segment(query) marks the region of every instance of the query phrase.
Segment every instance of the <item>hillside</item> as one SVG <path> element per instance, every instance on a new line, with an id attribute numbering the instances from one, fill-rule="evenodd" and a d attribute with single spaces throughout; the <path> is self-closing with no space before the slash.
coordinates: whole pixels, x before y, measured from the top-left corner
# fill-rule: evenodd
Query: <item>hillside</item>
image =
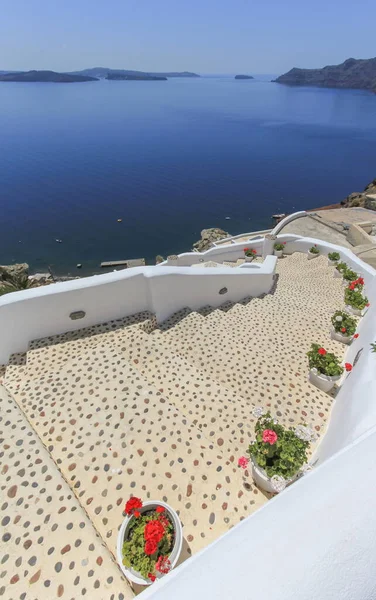
<path id="1" fill-rule="evenodd" d="M 248 75 L 239 74 L 235 76 L 235 79 L 240 80 L 251 80 L 255 77 Z"/>
<path id="2" fill-rule="evenodd" d="M 291 85 L 302 86 L 310 86 L 336 88 L 344 88 L 369 90 L 376 93 L 376 58 L 366 59 L 356 59 L 350 58 L 340 65 L 327 66 L 320 69 L 306 69 L 294 68 L 277 78 L 275 82 Z"/>
<path id="3" fill-rule="evenodd" d="M 6 73 L 0 75 L 0 82 L 42 82 L 65 83 L 71 83 L 93 81 L 98 81 L 98 79 L 90 76 L 76 75 L 71 74 L 59 73 L 52 71 L 41 71 L 33 70 L 28 72 Z"/>
<path id="4" fill-rule="evenodd" d="M 183 71 L 185 72 L 146 72 L 131 70 L 119 69 L 115 69 L 99 67 L 95 67 L 69 73 L 69 74 L 88 76 L 100 78 L 106 78 L 108 74 L 127 75 L 135 76 L 162 77 L 172 78 L 187 77 L 200 77 L 196 74 L 191 72 Z"/>

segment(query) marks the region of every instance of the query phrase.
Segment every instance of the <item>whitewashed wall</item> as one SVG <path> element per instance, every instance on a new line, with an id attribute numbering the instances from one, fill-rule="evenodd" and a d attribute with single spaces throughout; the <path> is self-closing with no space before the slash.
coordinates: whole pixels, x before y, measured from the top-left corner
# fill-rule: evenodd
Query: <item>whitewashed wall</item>
<path id="1" fill-rule="evenodd" d="M 143 267 L 61 283 L 11 294 L 0 297 L 0 364 L 5 364 L 12 353 L 26 351 L 29 342 L 35 339 L 97 324 L 148 310 L 155 313 L 158 321 L 162 321 L 184 307 L 196 309 L 208 304 L 218 306 L 227 300 L 238 301 L 248 295 L 257 296 L 269 291 L 273 284 L 276 258 L 271 255 L 264 263 L 251 271 L 243 269 L 217 268 L 212 269 L 168 267 Z M 72 321 L 69 315 L 77 311 L 83 311 L 87 314 L 83 319 Z M 219 295 L 220 288 L 227 288 L 227 294 Z"/>

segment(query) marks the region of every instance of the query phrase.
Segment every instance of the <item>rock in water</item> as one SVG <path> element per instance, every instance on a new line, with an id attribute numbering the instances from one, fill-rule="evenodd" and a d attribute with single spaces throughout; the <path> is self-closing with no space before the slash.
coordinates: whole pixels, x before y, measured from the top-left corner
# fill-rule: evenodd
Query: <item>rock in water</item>
<path id="1" fill-rule="evenodd" d="M 201 231 L 201 240 L 193 244 L 193 248 L 201 252 L 207 250 L 212 247 L 212 242 L 213 242 L 227 237 L 231 235 L 227 232 L 219 228 L 208 228 L 210 229 L 205 229 Z"/>

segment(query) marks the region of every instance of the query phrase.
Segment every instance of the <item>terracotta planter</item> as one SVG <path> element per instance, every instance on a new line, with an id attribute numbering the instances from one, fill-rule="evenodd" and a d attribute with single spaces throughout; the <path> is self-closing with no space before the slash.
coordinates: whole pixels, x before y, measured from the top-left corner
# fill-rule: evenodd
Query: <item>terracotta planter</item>
<path id="1" fill-rule="evenodd" d="M 143 503 L 143 507 L 138 510 L 141 514 L 156 508 L 160 506 L 164 507 L 174 527 L 175 535 L 175 539 L 173 548 L 169 557 L 171 564 L 171 569 L 173 569 L 177 562 L 181 553 L 183 540 L 182 527 L 179 517 L 174 510 L 167 504 L 161 501 L 148 501 Z M 119 530 L 117 541 L 117 548 L 116 550 L 118 563 L 123 573 L 128 579 L 134 583 L 145 586 L 150 585 L 152 582 L 144 577 L 134 569 L 126 567 L 123 563 L 123 556 L 122 549 L 124 541 L 127 538 L 132 520 L 136 518 L 132 516 L 126 516 Z M 161 574 L 156 574 L 158 579 L 164 576 Z"/>
<path id="2" fill-rule="evenodd" d="M 316 258 L 321 254 L 317 253 L 312 253 L 309 251 L 308 250 L 307 257 L 308 255 L 308 260 L 310 260 Z"/>
<path id="3" fill-rule="evenodd" d="M 341 375 L 337 376 L 329 376 L 319 373 L 315 367 L 309 371 L 309 381 L 321 390 L 325 392 L 329 392 L 334 386 L 336 382 L 340 380 Z"/>
<path id="4" fill-rule="evenodd" d="M 257 486 L 258 487 L 266 492 L 274 494 L 278 493 L 273 486 L 271 478 L 267 474 L 264 469 L 259 466 L 254 458 L 252 456 L 251 461 L 251 466 L 252 476 Z M 287 480 L 286 481 L 286 486 L 291 485 L 298 477 L 298 472 L 295 476 Z"/>
<path id="5" fill-rule="evenodd" d="M 350 344 L 352 340 L 352 336 L 346 336 L 334 330 L 336 329 L 332 328 L 331 333 L 331 338 L 336 341 L 340 342 L 344 344 Z"/>

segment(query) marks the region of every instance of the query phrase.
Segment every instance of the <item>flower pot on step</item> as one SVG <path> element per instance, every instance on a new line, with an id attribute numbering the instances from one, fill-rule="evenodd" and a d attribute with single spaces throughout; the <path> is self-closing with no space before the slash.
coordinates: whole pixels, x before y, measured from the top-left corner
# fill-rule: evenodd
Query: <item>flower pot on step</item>
<path id="1" fill-rule="evenodd" d="M 329 266 L 333 266 L 336 267 L 338 263 L 338 261 L 336 261 L 330 260 L 328 257 L 328 264 Z"/>
<path id="2" fill-rule="evenodd" d="M 244 258 L 245 262 L 252 262 L 254 260 L 254 256 L 245 256 Z"/>
<path id="3" fill-rule="evenodd" d="M 283 250 L 274 250 L 274 255 L 278 257 L 279 258 L 283 256 Z"/>
<path id="4" fill-rule="evenodd" d="M 340 342 L 344 344 L 350 344 L 352 340 L 352 336 L 348 336 L 344 335 L 339 332 L 338 332 L 333 328 L 332 327 L 331 334 L 331 338 L 336 341 Z"/>
<path id="5" fill-rule="evenodd" d="M 328 376 L 318 372 L 316 368 L 314 368 L 309 370 L 309 381 L 319 389 L 325 392 L 329 392 L 333 388 L 335 384 L 341 377 L 341 375 L 335 376 Z"/>
<path id="6" fill-rule="evenodd" d="M 334 278 L 341 278 L 343 277 L 341 272 L 336 269 L 334 271 Z"/>
<path id="7" fill-rule="evenodd" d="M 361 317 L 364 315 L 365 309 L 360 310 L 349 305 L 346 305 L 346 311 L 350 314 L 354 315 L 355 316 Z"/>
<path id="8" fill-rule="evenodd" d="M 165 508 L 170 520 L 173 524 L 175 537 L 173 548 L 169 558 L 172 570 L 177 562 L 181 553 L 183 540 L 182 527 L 179 517 L 174 510 L 167 504 L 161 501 L 146 501 L 139 510 L 141 514 L 157 508 L 159 506 Z M 124 575 L 132 582 L 141 585 L 146 586 L 152 584 L 151 580 L 145 578 L 135 570 L 124 565 L 123 562 L 123 554 L 122 550 L 124 541 L 127 539 L 132 521 L 135 517 L 133 515 L 125 517 L 118 534 L 116 553 L 119 566 Z M 161 573 L 157 578 L 164 577 Z"/>
<path id="9" fill-rule="evenodd" d="M 316 258 L 319 256 L 319 253 L 313 253 L 309 251 L 308 250 L 307 256 L 309 261 L 310 260 Z"/>
<path id="10" fill-rule="evenodd" d="M 271 478 L 267 475 L 266 471 L 257 464 L 256 460 L 252 456 L 251 461 L 251 466 L 252 476 L 254 481 L 259 488 L 266 492 L 274 494 L 278 493 L 283 490 L 278 490 L 276 485 Z M 294 482 L 298 477 L 298 472 L 295 476 L 285 481 L 285 486 L 287 486 Z"/>

